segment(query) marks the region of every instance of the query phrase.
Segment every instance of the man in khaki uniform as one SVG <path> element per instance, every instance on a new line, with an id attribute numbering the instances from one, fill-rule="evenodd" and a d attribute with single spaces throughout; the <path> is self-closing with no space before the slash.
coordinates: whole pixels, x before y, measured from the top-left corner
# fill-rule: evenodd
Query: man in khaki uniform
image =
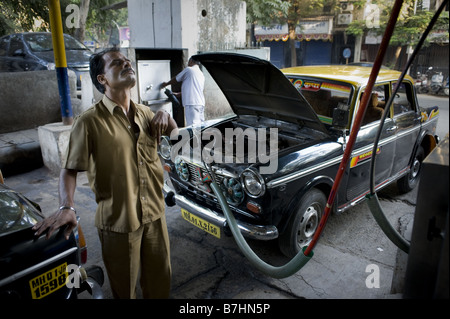
<path id="1" fill-rule="evenodd" d="M 169 135 L 178 126 L 168 113 L 161 111 L 154 114 L 147 106 L 136 104 L 130 99 L 131 89 L 136 83 L 136 75 L 128 59 L 115 49 L 109 49 L 96 54 L 91 59 L 90 70 L 93 83 L 104 95 L 102 100 L 75 119 L 71 133 L 65 161 L 60 176 L 60 209 L 34 227 L 38 236 L 48 228 L 47 238 L 62 225 L 68 225 L 66 232 L 67 239 L 76 224 L 76 213 L 74 202 L 77 172 L 86 170 L 90 184 L 98 204 L 95 221 L 102 247 L 102 253 L 114 298 L 135 298 L 138 276 L 141 272 L 140 282 L 144 298 L 169 298 L 171 273 L 169 242 L 165 214 L 165 207 L 162 191 L 163 173 L 157 152 L 157 145 L 162 134 Z"/>

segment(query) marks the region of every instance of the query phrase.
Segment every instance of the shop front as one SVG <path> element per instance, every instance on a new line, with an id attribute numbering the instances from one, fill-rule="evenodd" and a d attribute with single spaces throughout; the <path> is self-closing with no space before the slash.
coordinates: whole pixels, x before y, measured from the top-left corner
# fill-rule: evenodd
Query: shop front
<path id="1" fill-rule="evenodd" d="M 332 61 L 333 36 L 332 31 L 333 21 L 333 17 L 325 17 L 320 19 L 308 20 L 301 21 L 295 28 L 295 37 L 294 42 L 297 65 L 307 65 L 330 64 Z M 270 47 L 271 51 L 271 62 L 279 68 L 291 67 L 291 52 L 289 37 L 289 29 L 287 24 L 275 24 L 270 26 L 261 26 L 257 25 L 255 28 L 255 35 L 256 41 L 261 42 L 263 46 Z"/>

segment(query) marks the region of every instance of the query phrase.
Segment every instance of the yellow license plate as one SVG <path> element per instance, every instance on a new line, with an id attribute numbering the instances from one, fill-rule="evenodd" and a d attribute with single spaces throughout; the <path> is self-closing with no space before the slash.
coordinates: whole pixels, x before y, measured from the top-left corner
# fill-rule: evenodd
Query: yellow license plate
<path id="1" fill-rule="evenodd" d="M 45 297 L 54 292 L 62 287 L 66 285 L 66 279 L 68 275 L 67 270 L 67 263 L 64 263 L 34 278 L 29 281 L 32 297 L 34 299 L 40 299 Z"/>
<path id="2" fill-rule="evenodd" d="M 212 235 L 218 238 L 220 238 L 220 229 L 218 226 L 214 225 L 191 213 L 183 209 L 181 209 L 182 218 L 194 225 Z"/>

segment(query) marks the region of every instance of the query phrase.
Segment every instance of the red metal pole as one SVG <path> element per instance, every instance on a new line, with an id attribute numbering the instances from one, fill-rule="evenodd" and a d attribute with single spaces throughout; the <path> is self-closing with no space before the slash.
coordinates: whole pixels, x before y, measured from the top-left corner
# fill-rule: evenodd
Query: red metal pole
<path id="1" fill-rule="evenodd" d="M 367 85 L 354 121 L 351 131 L 344 153 L 343 158 L 341 162 L 332 188 L 322 217 L 312 240 L 304 252 L 307 257 L 317 242 L 323 230 L 327 220 L 343 175 L 348 164 L 358 132 L 360 128 L 363 117 L 368 104 L 369 98 L 380 69 L 392 35 L 394 30 L 397 19 L 403 3 L 403 0 L 396 0 L 392 9 L 391 15 L 379 48 Z"/>

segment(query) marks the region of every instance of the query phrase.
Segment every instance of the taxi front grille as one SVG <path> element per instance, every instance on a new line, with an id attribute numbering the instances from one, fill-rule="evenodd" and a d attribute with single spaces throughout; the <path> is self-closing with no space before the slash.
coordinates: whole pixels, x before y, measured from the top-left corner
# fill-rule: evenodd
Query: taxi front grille
<path id="1" fill-rule="evenodd" d="M 206 169 L 191 163 L 187 163 L 190 177 L 189 182 L 195 185 L 206 183 L 210 181 L 212 181 L 212 177 Z M 220 184 L 223 180 L 223 176 L 215 174 L 216 183 Z"/>
<path id="2" fill-rule="evenodd" d="M 194 187 L 197 190 L 216 198 L 214 193 L 210 186 L 210 184 L 213 180 L 211 175 L 206 168 L 200 166 L 190 162 L 179 159 L 175 161 L 176 171 L 180 179 Z M 226 176 L 214 173 L 215 181 L 221 188 L 228 202 L 233 205 L 239 205 L 244 200 L 244 193 L 239 178 L 230 176 Z"/>

